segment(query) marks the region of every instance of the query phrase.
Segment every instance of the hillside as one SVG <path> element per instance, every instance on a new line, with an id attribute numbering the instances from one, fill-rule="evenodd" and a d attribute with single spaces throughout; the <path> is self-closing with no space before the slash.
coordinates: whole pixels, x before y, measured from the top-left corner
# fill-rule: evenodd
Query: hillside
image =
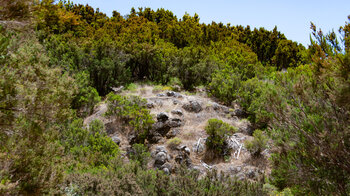
<path id="1" fill-rule="evenodd" d="M 275 28 L 270 31 L 263 28 L 256 29 L 214 22 L 210 24 L 201 23 L 197 14 L 180 17 L 165 9 L 153 10 L 149 8 L 131 9 L 130 14 L 123 16 L 116 10 L 111 17 L 88 5 L 75 4 L 70 1 L 51 1 L 12 0 L 0 2 L 0 195 L 224 195 L 350 195 L 350 18 L 339 30 L 340 35 L 333 31 L 325 33 L 311 22 L 311 45 L 307 48 L 289 39 Z"/>

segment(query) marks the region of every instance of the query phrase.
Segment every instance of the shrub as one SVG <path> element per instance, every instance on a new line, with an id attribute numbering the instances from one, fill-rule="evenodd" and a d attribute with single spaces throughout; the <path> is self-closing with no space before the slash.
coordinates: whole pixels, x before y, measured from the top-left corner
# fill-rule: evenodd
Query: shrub
<path id="1" fill-rule="evenodd" d="M 169 140 L 168 141 L 167 143 L 169 148 L 174 150 L 175 149 L 180 145 L 182 141 L 181 140 L 180 138 L 176 137 L 173 138 Z"/>
<path id="2" fill-rule="evenodd" d="M 145 139 L 146 139 L 154 121 L 149 111 L 146 106 L 146 100 L 136 96 L 126 96 L 116 95 L 111 93 L 107 96 L 108 108 L 106 115 L 109 116 L 116 116 L 122 120 L 122 122 L 132 127 L 134 132 L 135 132 L 136 138 L 134 142 L 139 143 L 143 143 Z"/>
<path id="3" fill-rule="evenodd" d="M 265 136 L 261 130 L 255 130 L 253 134 L 254 139 L 252 141 L 246 140 L 244 144 L 245 144 L 246 149 L 255 157 L 257 157 L 261 156 L 262 151 L 266 150 L 268 138 Z"/>
<path id="4" fill-rule="evenodd" d="M 206 132 L 208 135 L 208 137 L 206 141 L 206 145 L 208 149 L 213 151 L 217 153 L 218 155 L 223 156 L 224 156 L 229 154 L 229 150 L 227 147 L 227 141 L 226 143 L 227 138 L 237 131 L 237 129 L 229 124 L 217 119 L 209 119 L 208 122 L 207 126 L 205 128 Z"/>
<path id="5" fill-rule="evenodd" d="M 146 147 L 142 144 L 133 144 L 132 146 L 132 150 L 129 155 L 130 159 L 135 161 L 136 162 L 144 169 L 146 169 L 148 161 L 149 161 L 150 157 L 150 153 Z"/>

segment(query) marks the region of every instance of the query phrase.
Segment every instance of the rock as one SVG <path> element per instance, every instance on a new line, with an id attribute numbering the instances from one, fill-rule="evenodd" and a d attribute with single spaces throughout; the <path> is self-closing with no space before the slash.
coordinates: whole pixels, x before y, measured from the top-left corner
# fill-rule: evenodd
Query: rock
<path id="1" fill-rule="evenodd" d="M 162 165 L 160 169 L 164 170 L 165 168 L 168 169 L 169 172 L 172 172 L 173 167 L 172 166 L 169 162 L 166 162 L 166 163 Z"/>
<path id="2" fill-rule="evenodd" d="M 182 96 L 182 95 L 176 92 L 172 91 L 168 91 L 166 94 L 168 95 L 166 96 L 172 97 L 181 98 Z"/>
<path id="3" fill-rule="evenodd" d="M 166 94 L 160 93 L 156 95 L 159 97 L 164 97 L 165 95 Z"/>
<path id="4" fill-rule="evenodd" d="M 190 150 L 187 146 L 183 146 L 182 145 L 181 150 L 187 154 L 188 155 L 190 155 Z"/>
<path id="5" fill-rule="evenodd" d="M 114 142 L 119 146 L 121 142 L 121 140 L 118 136 L 114 136 L 111 138 L 113 142 Z"/>
<path id="6" fill-rule="evenodd" d="M 178 129 L 173 129 L 169 131 L 166 135 L 167 138 L 169 139 L 174 137 L 181 131 Z"/>
<path id="7" fill-rule="evenodd" d="M 233 113 L 233 115 L 238 117 L 241 118 L 246 118 L 248 116 L 246 112 L 244 110 L 237 108 L 239 109 L 235 109 Z"/>
<path id="8" fill-rule="evenodd" d="M 182 120 L 177 118 L 172 118 L 174 119 L 169 119 L 171 120 L 167 121 L 168 126 L 172 128 L 178 127 L 182 126 Z"/>
<path id="9" fill-rule="evenodd" d="M 244 133 L 244 134 L 252 136 L 252 135 L 254 131 L 253 127 L 252 126 L 249 121 L 245 121 L 247 122 L 244 122 L 240 125 L 239 126 L 238 131 Z"/>
<path id="10" fill-rule="evenodd" d="M 169 117 L 166 113 L 162 112 L 158 114 L 157 115 L 157 121 L 160 122 L 164 122 L 168 120 L 169 118 Z"/>
<path id="11" fill-rule="evenodd" d="M 242 171 L 242 167 L 240 166 L 234 167 L 230 166 L 232 167 L 229 167 L 229 172 L 232 174 L 236 174 Z"/>
<path id="12" fill-rule="evenodd" d="M 198 113 L 203 110 L 202 109 L 202 108 L 200 104 L 198 103 L 200 102 L 194 101 L 188 101 L 190 102 L 185 104 L 181 107 L 183 108 L 187 111 L 189 112 L 193 112 Z"/>
<path id="13" fill-rule="evenodd" d="M 247 177 L 252 179 L 253 178 L 256 176 L 256 172 L 252 169 L 249 169 L 246 174 Z"/>
<path id="14" fill-rule="evenodd" d="M 202 153 L 204 151 L 205 147 L 203 143 L 201 142 L 198 144 L 197 142 L 193 144 L 193 149 L 192 147 L 193 151 L 193 152 L 200 153 Z M 204 141 L 203 139 L 202 141 Z"/>
<path id="15" fill-rule="evenodd" d="M 165 147 L 166 146 L 157 146 L 156 149 L 156 153 L 163 152 L 167 153 L 167 151 Z"/>
<path id="16" fill-rule="evenodd" d="M 155 104 L 151 102 L 150 102 L 146 104 L 147 108 L 149 108 L 150 109 L 155 107 Z"/>
<path id="17" fill-rule="evenodd" d="M 156 133 L 158 133 L 162 136 L 164 136 L 169 132 L 171 127 L 169 125 L 167 122 L 157 122 L 155 123 L 154 123 L 151 131 L 151 135 L 156 135 Z"/>
<path id="18" fill-rule="evenodd" d="M 174 110 L 172 110 L 171 113 L 175 115 L 183 116 L 183 114 L 182 110 L 178 109 Z"/>
<path id="19" fill-rule="evenodd" d="M 169 169 L 168 168 L 164 168 L 161 170 L 163 170 L 165 174 L 169 175 L 170 173 Z"/>
<path id="20" fill-rule="evenodd" d="M 173 99 L 173 104 L 176 105 L 180 104 L 181 102 L 180 101 L 175 99 L 174 101 Z"/>
<path id="21" fill-rule="evenodd" d="M 167 154 L 164 152 L 160 152 L 155 155 L 155 160 L 154 167 L 159 168 L 167 161 Z"/>

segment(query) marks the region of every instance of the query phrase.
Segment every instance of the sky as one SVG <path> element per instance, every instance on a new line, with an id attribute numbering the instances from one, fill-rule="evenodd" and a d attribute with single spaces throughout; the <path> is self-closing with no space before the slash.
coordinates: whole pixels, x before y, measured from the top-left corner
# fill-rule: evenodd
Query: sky
<path id="1" fill-rule="evenodd" d="M 337 32 L 340 26 L 342 26 L 348 21 L 347 16 L 350 15 L 350 0 L 257 0 L 173 0 L 73 0 L 73 3 L 80 4 L 88 4 L 94 8 L 98 8 L 109 16 L 111 16 L 113 10 L 118 11 L 122 16 L 129 14 L 132 7 L 136 8 L 143 7 L 149 7 L 155 10 L 159 8 L 167 9 L 171 11 L 180 19 L 186 12 L 193 16 L 196 12 L 199 15 L 201 23 L 222 22 L 225 24 L 229 23 L 233 26 L 240 25 L 253 27 L 263 27 L 271 31 L 276 26 L 279 31 L 285 34 L 287 38 L 302 44 L 306 46 L 310 44 L 310 22 L 316 23 L 317 28 L 321 28 L 323 32 L 328 32 L 333 29 Z"/>

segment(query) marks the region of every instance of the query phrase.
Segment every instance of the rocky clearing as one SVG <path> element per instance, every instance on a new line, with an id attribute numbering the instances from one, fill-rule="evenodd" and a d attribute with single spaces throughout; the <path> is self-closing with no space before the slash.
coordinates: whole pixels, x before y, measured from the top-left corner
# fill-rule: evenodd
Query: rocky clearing
<path id="1" fill-rule="evenodd" d="M 139 96 L 147 100 L 147 105 L 155 121 L 153 133 L 155 140 L 148 144 L 151 153 L 152 159 L 148 165 L 149 168 L 157 168 L 162 170 L 167 173 L 172 173 L 173 169 L 178 166 L 178 163 L 184 163 L 190 168 L 198 170 L 203 174 L 209 169 L 215 169 L 239 178 L 255 179 L 264 174 L 268 174 L 269 170 L 267 162 L 269 155 L 268 150 L 265 150 L 262 157 L 257 160 L 251 158 L 250 153 L 244 148 L 244 140 L 253 139 L 251 135 L 253 131 L 249 122 L 244 118 L 244 112 L 237 106 L 230 108 L 216 102 L 207 96 L 204 90 L 199 90 L 196 94 L 192 94 L 185 92 L 176 92 L 164 90 L 160 90 L 148 85 L 144 85 L 128 91 L 126 90 L 119 92 L 123 95 L 134 95 Z M 224 121 L 237 128 L 238 132 L 231 137 L 230 145 L 232 149 L 231 156 L 219 161 L 205 162 L 204 158 L 205 152 L 205 140 L 207 136 L 205 129 L 208 120 L 214 118 Z M 103 114 L 107 111 L 107 107 L 106 103 L 101 103 L 95 110 L 94 114 L 86 118 L 84 122 L 87 126 L 92 120 L 97 119 L 101 120 L 105 125 L 107 132 L 114 141 L 118 143 L 121 149 L 126 153 L 130 148 L 130 131 L 121 128 L 114 119 L 106 118 Z M 180 138 L 181 144 L 176 148 L 169 148 L 168 141 L 174 137 Z"/>

